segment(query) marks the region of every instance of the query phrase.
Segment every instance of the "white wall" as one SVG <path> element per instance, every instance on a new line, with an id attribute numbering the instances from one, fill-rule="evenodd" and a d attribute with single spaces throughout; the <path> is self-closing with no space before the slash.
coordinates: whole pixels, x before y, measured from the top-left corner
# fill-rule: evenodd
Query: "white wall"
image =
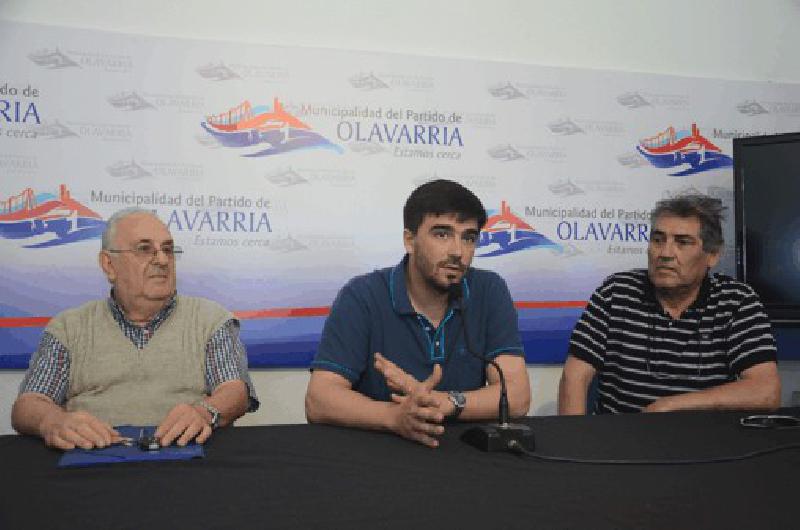
<path id="1" fill-rule="evenodd" d="M 458 2 L 435 0 L 297 0 L 238 0 L 234 3 L 205 0 L 138 0 L 133 2 L 106 0 L 0 0 L 0 19 L 163 36 L 264 43 L 274 45 L 348 49 L 656 73 L 741 80 L 800 82 L 800 0 L 462 0 Z M 244 419 L 243 424 L 304 422 L 303 397 L 308 376 L 307 370 L 258 370 L 252 375 L 262 402 L 262 410 Z M 533 385 L 533 414 L 553 414 L 560 366 L 531 366 L 529 371 Z M 10 433 L 9 413 L 23 372 L 0 372 L 0 434 Z M 791 391 L 800 389 L 800 363 L 781 363 L 784 403 L 789 403 Z M 14 46 L 1 35 L 0 46 Z"/>

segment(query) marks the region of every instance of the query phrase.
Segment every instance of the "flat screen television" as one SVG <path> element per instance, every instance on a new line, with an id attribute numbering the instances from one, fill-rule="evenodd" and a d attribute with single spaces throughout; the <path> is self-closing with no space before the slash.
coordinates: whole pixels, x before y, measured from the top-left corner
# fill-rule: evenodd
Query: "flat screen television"
<path id="1" fill-rule="evenodd" d="M 733 139 L 736 234 L 737 274 L 739 279 L 751 285 L 760 296 L 771 319 L 776 324 L 800 324 L 800 132 Z"/>

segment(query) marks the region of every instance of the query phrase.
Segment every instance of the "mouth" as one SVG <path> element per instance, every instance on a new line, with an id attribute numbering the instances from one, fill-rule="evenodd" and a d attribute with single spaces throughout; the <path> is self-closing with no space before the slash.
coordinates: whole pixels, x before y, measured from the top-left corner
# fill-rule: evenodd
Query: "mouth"
<path id="1" fill-rule="evenodd" d="M 455 264 L 448 264 L 439 266 L 444 270 L 446 275 L 450 278 L 454 277 L 463 273 L 465 267 Z"/>

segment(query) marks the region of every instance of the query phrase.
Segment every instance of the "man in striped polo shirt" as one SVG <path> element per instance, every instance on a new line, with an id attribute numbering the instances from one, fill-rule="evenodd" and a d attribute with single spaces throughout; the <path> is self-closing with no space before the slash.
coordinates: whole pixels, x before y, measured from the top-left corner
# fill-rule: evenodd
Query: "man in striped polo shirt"
<path id="1" fill-rule="evenodd" d="M 658 202 L 651 215 L 651 234 L 648 249 L 648 268 L 613 274 L 593 293 L 571 336 L 568 356 L 559 386 L 559 414 L 582 414 L 586 412 L 588 388 L 594 377 L 598 376 L 596 413 L 651 412 L 696 409 L 774 409 L 780 405 L 780 384 L 776 363 L 776 349 L 769 322 L 759 298 L 751 287 L 720 274 L 709 274 L 709 270 L 717 264 L 723 244 L 721 221 L 723 207 L 719 200 L 701 195 L 687 195 Z"/>

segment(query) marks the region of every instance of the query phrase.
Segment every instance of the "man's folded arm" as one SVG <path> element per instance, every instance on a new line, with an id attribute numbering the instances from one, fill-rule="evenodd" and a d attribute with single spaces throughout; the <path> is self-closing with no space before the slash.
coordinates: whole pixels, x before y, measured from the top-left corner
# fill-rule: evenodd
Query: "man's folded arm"
<path id="1" fill-rule="evenodd" d="M 582 415 L 586 413 L 587 400 L 588 390 L 596 373 L 595 367 L 591 364 L 581 359 L 570 353 L 566 360 L 559 384 L 558 397 L 558 413 L 562 415 Z"/>
<path id="2" fill-rule="evenodd" d="M 330 371 L 316 368 L 311 374 L 305 399 L 305 409 L 307 420 L 311 423 L 325 423 L 378 430 L 391 430 L 391 408 L 397 406 L 393 402 L 376 401 L 354 390 L 350 381 L 340 374 Z"/>
<path id="3" fill-rule="evenodd" d="M 646 412 L 658 412 L 680 410 L 704 409 L 739 410 L 774 410 L 780 406 L 780 381 L 776 363 L 771 361 L 757 364 L 742 371 L 738 380 L 703 390 L 664 397 L 656 400 L 643 410 Z"/>

